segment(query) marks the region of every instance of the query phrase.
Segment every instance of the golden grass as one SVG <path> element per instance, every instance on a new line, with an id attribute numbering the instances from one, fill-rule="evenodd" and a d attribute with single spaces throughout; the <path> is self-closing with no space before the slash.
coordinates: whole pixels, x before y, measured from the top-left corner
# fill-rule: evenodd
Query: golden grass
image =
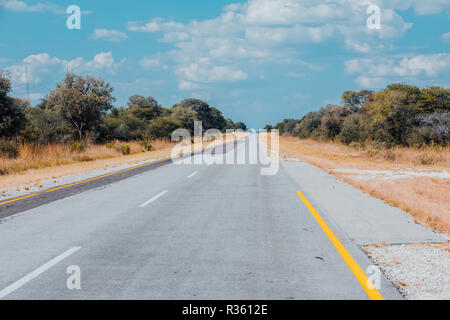
<path id="1" fill-rule="evenodd" d="M 418 148 L 397 147 L 390 150 L 378 150 L 369 145 L 359 148 L 353 148 L 339 143 L 323 142 L 313 140 L 282 136 L 280 140 L 280 155 L 286 157 L 294 157 L 312 164 L 375 197 L 383 200 L 389 204 L 398 207 L 414 217 L 415 222 L 429 227 L 437 231 L 450 235 L 450 179 L 407 176 L 400 179 L 359 179 L 357 174 L 333 171 L 335 169 L 386 170 L 409 170 L 417 172 L 425 171 L 429 172 L 448 170 L 450 166 L 450 147 L 432 147 Z"/>
<path id="2" fill-rule="evenodd" d="M 142 146 L 137 142 L 111 143 L 115 146 L 108 148 L 104 145 L 88 145 L 85 151 L 81 152 L 71 152 L 70 145 L 55 144 L 42 146 L 24 145 L 20 147 L 20 156 L 16 159 L 0 158 L 0 172 L 8 173 L 0 175 L 0 194 L 5 194 L 8 190 L 25 191 L 31 186 L 43 188 L 41 181 L 53 179 L 53 183 L 57 183 L 56 178 L 69 175 L 76 175 L 85 173 L 93 170 L 104 169 L 113 166 L 125 164 L 130 164 L 151 159 L 156 159 L 171 156 L 172 150 L 176 143 L 165 140 L 155 140 L 150 142 L 154 150 L 144 152 Z M 199 151 L 204 148 L 223 143 L 225 142 L 225 133 L 222 140 L 210 141 L 203 141 L 203 145 L 192 145 L 187 143 L 185 147 L 186 153 L 195 152 Z M 130 155 L 123 155 L 120 149 L 120 144 L 126 144 L 130 145 Z M 235 133 L 230 135 L 234 138 L 239 139 L 246 135 L 242 133 Z"/>
<path id="3" fill-rule="evenodd" d="M 168 156 L 174 144 L 173 142 L 162 140 L 151 141 L 153 151 L 145 151 L 139 143 L 134 141 L 123 143 L 115 142 L 111 148 L 107 148 L 106 145 L 88 145 L 83 152 L 72 152 L 69 145 L 55 144 L 38 146 L 26 144 L 20 146 L 19 157 L 15 159 L 0 158 L 0 170 L 3 174 L 0 177 L 0 193 L 5 193 L 7 189 L 15 188 L 20 190 L 20 185 L 25 189 L 31 185 L 42 187 L 41 180 L 55 179 L 62 176 L 80 174 L 88 171 L 105 168 L 116 165 L 136 162 Z M 119 145 L 130 145 L 130 155 L 123 155 Z"/>
<path id="4" fill-rule="evenodd" d="M 63 165 L 79 162 L 84 162 L 123 156 L 121 146 L 129 145 L 130 149 L 130 154 L 135 154 L 144 152 L 143 147 L 137 142 L 134 141 L 130 142 L 119 142 L 111 143 L 109 148 L 104 145 L 92 144 L 88 144 L 83 152 L 71 151 L 71 145 L 63 144 L 50 144 L 46 145 L 30 144 L 19 144 L 19 155 L 16 159 L 0 158 L 0 174 L 4 175 L 22 172 L 31 169 L 38 169 Z M 152 141 L 152 145 L 156 150 L 166 146 L 171 145 L 171 143 L 162 140 Z"/>

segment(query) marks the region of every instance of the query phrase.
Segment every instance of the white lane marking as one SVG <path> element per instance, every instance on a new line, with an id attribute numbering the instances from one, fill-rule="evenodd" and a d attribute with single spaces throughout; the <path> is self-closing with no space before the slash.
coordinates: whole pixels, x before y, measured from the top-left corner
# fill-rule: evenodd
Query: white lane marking
<path id="1" fill-rule="evenodd" d="M 169 191 L 165 190 L 163 191 L 152 198 L 141 204 L 140 207 L 144 207 L 146 206 L 157 199 L 162 196 Z"/>
<path id="2" fill-rule="evenodd" d="M 192 173 L 188 176 L 187 177 L 188 179 L 192 177 L 198 173 L 198 171 L 196 171 Z"/>
<path id="3" fill-rule="evenodd" d="M 4 289 L 0 291 L 0 299 L 1 299 L 18 289 L 24 285 L 52 267 L 61 261 L 74 253 L 82 247 L 73 247 L 60 255 L 46 263 L 37 269 L 33 271 Z"/>

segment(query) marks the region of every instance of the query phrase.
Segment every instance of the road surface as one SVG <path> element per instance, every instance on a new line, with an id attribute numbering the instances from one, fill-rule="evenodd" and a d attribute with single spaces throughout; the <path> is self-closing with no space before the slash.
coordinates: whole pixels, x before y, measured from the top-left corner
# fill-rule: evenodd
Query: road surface
<path id="1" fill-rule="evenodd" d="M 167 163 L 156 168 L 149 168 L 124 178 L 95 184 L 83 190 L 71 191 L 76 186 L 65 188 L 65 194 L 43 202 L 39 195 L 0 206 L 0 212 L 4 217 L 0 224 L 0 298 L 5 299 L 369 299 L 369 296 L 335 245 L 296 191 L 301 191 L 324 220 L 358 267 L 365 272 L 371 263 L 358 246 L 371 241 L 366 231 L 373 229 L 374 241 L 384 237 L 396 236 L 396 231 L 377 228 L 377 221 L 360 215 L 353 219 L 348 216 L 351 211 L 364 212 L 366 204 L 376 212 L 392 210 L 381 202 L 376 205 L 352 187 L 337 186 L 343 193 L 338 198 L 325 189 L 330 186 L 330 177 L 319 170 L 302 163 L 283 163 L 276 175 L 260 175 L 260 164 L 222 165 L 178 165 Z M 381 276 L 381 287 L 377 290 L 384 299 L 401 299 L 395 287 Z M 405 222 L 407 234 L 415 234 L 418 239 L 433 241 L 436 236 L 430 231 Z M 80 289 L 68 286 L 68 278 L 76 274 Z M 352 199 L 352 204 L 340 208 L 338 202 L 348 203 L 346 196 Z M 247 148 L 246 139 L 239 142 L 235 148 Z M 259 155 L 269 158 L 264 148 L 259 147 Z M 397 221 L 401 226 L 405 217 L 397 216 Z M 326 207 L 327 197 L 334 206 Z"/>

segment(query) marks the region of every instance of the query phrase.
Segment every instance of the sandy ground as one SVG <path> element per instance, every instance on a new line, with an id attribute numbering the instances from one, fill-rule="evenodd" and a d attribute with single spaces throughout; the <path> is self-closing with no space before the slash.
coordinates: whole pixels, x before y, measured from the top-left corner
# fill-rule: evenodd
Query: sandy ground
<path id="1" fill-rule="evenodd" d="M 448 242 L 443 244 L 383 245 L 368 246 L 363 249 L 376 264 L 377 264 L 387 277 L 390 280 L 396 285 L 400 292 L 406 299 L 417 300 L 433 299 L 434 300 L 450 300 L 450 246 Z"/>

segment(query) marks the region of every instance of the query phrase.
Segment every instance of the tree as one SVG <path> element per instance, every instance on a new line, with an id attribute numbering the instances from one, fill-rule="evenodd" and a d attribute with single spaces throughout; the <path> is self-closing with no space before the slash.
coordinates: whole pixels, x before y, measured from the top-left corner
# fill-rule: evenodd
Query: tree
<path id="1" fill-rule="evenodd" d="M 301 138 L 305 138 L 310 137 L 313 133 L 314 131 L 318 130 L 321 124 L 321 120 L 322 116 L 321 113 L 317 112 L 310 112 L 304 116 L 299 122 L 294 130 L 299 137 Z"/>
<path id="2" fill-rule="evenodd" d="M 194 122 L 196 119 L 196 114 L 192 109 L 185 107 L 181 106 L 177 106 L 172 108 L 172 111 L 170 115 L 171 118 L 180 122 L 181 123 L 181 127 L 187 129 L 190 133 L 192 136 L 194 132 Z"/>
<path id="3" fill-rule="evenodd" d="M 340 132 L 342 128 L 343 123 L 345 119 L 350 113 L 347 107 L 339 106 L 335 106 L 328 109 L 323 116 L 321 120 L 321 127 L 323 131 L 324 137 L 328 139 L 334 139 Z"/>
<path id="4" fill-rule="evenodd" d="M 126 109 L 122 107 L 118 109 L 114 107 L 106 117 L 107 126 L 110 138 L 126 141 L 133 140 L 137 140 L 142 139 L 145 135 L 148 127 L 148 123 L 145 119 L 137 117 L 130 109 Z"/>
<path id="5" fill-rule="evenodd" d="M 217 129 L 221 131 L 225 128 L 226 124 L 226 121 L 221 111 L 216 108 L 212 107 L 211 110 L 210 115 L 211 113 L 211 121 L 210 125 L 212 129 L 213 128 Z"/>
<path id="6" fill-rule="evenodd" d="M 350 108 L 352 112 L 355 112 L 365 103 L 373 96 L 373 91 L 369 90 L 362 90 L 358 92 L 348 90 L 343 93 L 341 97 L 345 107 L 346 107 Z"/>
<path id="7" fill-rule="evenodd" d="M 156 99 L 150 96 L 146 97 L 139 95 L 134 95 L 129 97 L 128 106 L 131 111 L 137 118 L 142 119 L 149 121 L 162 115 L 162 109 Z"/>
<path id="8" fill-rule="evenodd" d="M 180 121 L 172 119 L 173 118 L 167 117 L 158 117 L 160 118 L 153 119 L 150 123 L 150 125 L 148 131 L 149 135 L 153 138 L 170 139 L 173 131 L 179 128 L 181 128 L 181 124 Z"/>
<path id="9" fill-rule="evenodd" d="M 23 100 L 13 98 L 9 96 L 11 89 L 11 84 L 8 78 L 6 73 L 0 71 L 0 137 L 5 137 L 10 138 L 16 136 L 18 132 L 22 129 L 26 121 L 24 112 L 27 102 Z"/>
<path id="10" fill-rule="evenodd" d="M 214 128 L 214 120 L 211 108 L 207 103 L 198 99 L 190 98 L 182 101 L 174 106 L 175 107 L 180 106 L 189 108 L 193 110 L 196 114 L 196 120 L 201 121 L 202 123 L 203 130 L 208 130 L 206 129 Z"/>
<path id="11" fill-rule="evenodd" d="M 362 111 L 367 116 L 369 133 L 372 139 L 384 142 L 390 144 L 401 144 L 405 145 L 412 130 L 418 123 L 417 117 L 420 111 L 418 106 L 416 97 L 410 96 L 413 94 L 407 90 L 396 90 L 386 89 L 374 94 L 374 100 L 370 103 L 365 105 Z"/>
<path id="12" fill-rule="evenodd" d="M 47 103 L 47 107 L 56 109 L 61 115 L 65 119 L 75 126 L 78 133 L 79 140 L 82 140 L 84 134 L 90 130 L 95 130 L 102 120 L 102 115 L 108 110 L 112 108 L 112 102 L 116 101 L 112 94 L 113 90 L 109 83 L 105 83 L 104 79 L 88 76 L 84 77 L 75 75 L 72 73 L 68 73 L 63 81 L 57 84 L 57 88 L 50 93 Z"/>
<path id="13" fill-rule="evenodd" d="M 239 122 L 234 123 L 233 128 L 235 130 L 241 130 L 246 131 L 247 129 L 247 125 L 246 127 L 245 123 L 239 121 Z"/>
<path id="14" fill-rule="evenodd" d="M 446 89 L 436 86 L 432 86 L 427 88 L 422 89 L 419 96 L 419 105 L 422 112 L 431 113 L 437 111 L 450 111 L 450 89 Z"/>
<path id="15" fill-rule="evenodd" d="M 26 108 L 25 113 L 28 125 L 20 132 L 25 141 L 42 143 L 42 144 L 68 141 L 73 139 L 76 133 L 72 125 L 68 122 L 55 110 L 47 108 L 42 108 L 42 103 L 35 107 Z M 46 104 L 46 101 L 42 102 Z"/>

